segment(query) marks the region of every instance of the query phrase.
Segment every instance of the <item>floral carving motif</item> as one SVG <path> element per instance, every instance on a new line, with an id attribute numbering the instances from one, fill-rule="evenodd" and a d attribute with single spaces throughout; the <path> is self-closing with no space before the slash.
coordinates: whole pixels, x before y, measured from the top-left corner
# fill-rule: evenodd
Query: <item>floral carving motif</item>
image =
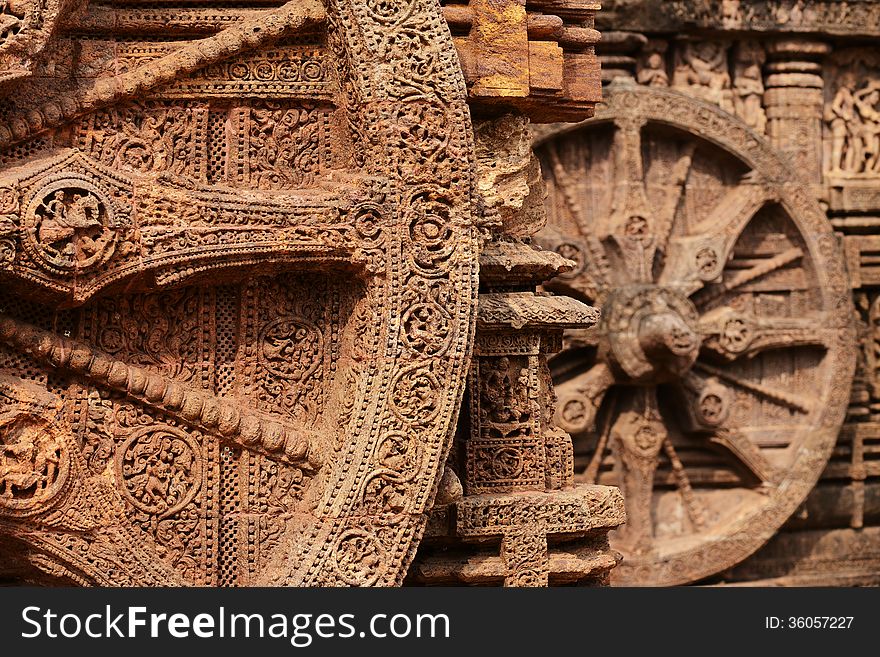
<path id="1" fill-rule="evenodd" d="M 11 187 L 0 187 L 0 215 L 5 215 L 17 213 L 19 208 L 18 197 L 17 191 Z"/>
<path id="2" fill-rule="evenodd" d="M 410 202 L 409 215 L 409 234 L 413 244 L 413 258 L 416 265 L 426 274 L 442 272 L 446 261 L 454 250 L 454 244 L 451 240 L 452 230 L 450 225 L 451 207 L 440 191 L 426 190 L 415 195 Z"/>
<path id="3" fill-rule="evenodd" d="M 388 0 L 367 0 L 366 7 L 369 16 L 378 23 L 385 24 L 393 24 L 411 12 L 415 3 L 409 0 L 402 1 Z"/>
<path id="4" fill-rule="evenodd" d="M 118 169 L 140 173 L 167 172 L 181 176 L 196 177 L 196 166 L 199 160 L 197 150 L 199 141 L 196 136 L 203 128 L 206 112 L 188 107 L 176 107 L 160 102 L 137 103 L 98 112 L 90 120 L 81 140 L 82 148 L 100 162 Z"/>
<path id="5" fill-rule="evenodd" d="M 313 183 L 321 167 L 321 141 L 320 110 L 306 107 L 285 107 L 268 103 L 251 108 L 249 135 L 250 152 L 249 163 L 252 183 L 259 188 L 274 189 L 297 187 Z"/>
<path id="6" fill-rule="evenodd" d="M 315 371 L 322 361 L 323 342 L 320 330 L 300 319 L 279 318 L 264 327 L 260 333 L 258 346 L 261 363 L 268 371 L 292 381 L 301 382 Z"/>
<path id="7" fill-rule="evenodd" d="M 102 300 L 97 306 L 96 345 L 107 354 L 123 356 L 137 363 L 153 367 L 162 373 L 182 381 L 193 380 L 200 358 L 200 317 L 202 296 L 196 288 L 157 293 L 116 297 Z"/>

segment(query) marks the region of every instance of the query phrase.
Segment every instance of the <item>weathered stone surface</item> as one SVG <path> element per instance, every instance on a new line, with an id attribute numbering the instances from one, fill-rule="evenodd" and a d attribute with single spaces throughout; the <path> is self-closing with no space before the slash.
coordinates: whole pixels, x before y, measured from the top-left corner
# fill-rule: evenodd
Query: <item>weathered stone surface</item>
<path id="1" fill-rule="evenodd" d="M 480 473 L 488 461 L 450 453 L 477 339 L 480 250 L 485 244 L 505 242 L 509 254 L 496 272 L 482 353 L 500 348 L 493 338 L 530 340 L 534 350 L 512 354 L 528 380 L 509 381 L 524 403 L 518 426 L 529 429 L 527 477 L 505 470 L 514 490 L 531 481 L 549 515 L 568 503 L 555 492 L 571 484 L 571 441 L 552 425 L 552 389 L 543 354 L 558 344 L 562 326 L 594 322 L 596 311 L 575 300 L 549 300 L 534 295 L 535 279 L 568 266 L 562 257 L 536 251 L 522 241 L 543 223 L 543 186 L 522 113 L 541 121 L 588 117 L 599 95 L 592 3 L 556 4 L 545 13 L 508 0 L 442 7 L 434 0 L 379 3 L 364 0 L 176 6 L 28 0 L 3 4 L 0 14 L 0 428 L 0 576 L 28 582 L 115 586 L 394 585 L 401 584 L 428 523 L 452 505 L 467 503 L 481 486 L 501 495 Z M 574 539 L 561 567 L 569 576 L 581 570 L 602 579 L 617 560 L 602 539 L 624 512 L 617 490 L 595 489 L 614 500 L 608 519 L 582 517 L 571 538 L 590 536 L 592 553 Z M 548 578 L 527 578 L 529 552 L 516 557 L 499 544 L 495 554 L 513 572 L 511 585 L 548 584 Z M 507 399 L 490 390 L 482 402 L 467 400 L 464 413 L 507 414 Z M 475 134 L 469 103 L 483 116 Z M 537 546 L 555 529 L 529 534 Z M 507 468 L 513 444 L 498 462 Z"/>
<path id="2" fill-rule="evenodd" d="M 625 557 L 613 580 L 624 583 L 747 582 L 790 585 L 877 583 L 871 546 L 877 522 L 876 341 L 880 176 L 874 165 L 878 112 L 877 63 L 870 39 L 876 37 L 878 2 L 699 0 L 675 2 L 629 1 L 604 3 L 598 27 L 616 32 L 599 50 L 607 96 L 595 119 L 576 126 L 534 126 L 548 191 L 548 222 L 538 241 L 578 264 L 545 287 L 601 307 L 603 318 L 594 330 L 567 329 L 564 352 L 550 361 L 559 396 L 557 421 L 574 436 L 576 480 L 620 484 L 627 502 L 628 524 L 611 539 Z"/>
<path id="3" fill-rule="evenodd" d="M 801 503 L 820 475 L 844 417 L 857 340 L 847 299 L 848 279 L 830 226 L 806 187 L 773 148 L 721 109 L 678 93 L 629 84 L 612 84 L 596 120 L 542 139 L 539 149 L 550 184 L 550 222 L 544 244 L 583 264 L 548 286 L 589 300 L 604 309 L 598 331 L 570 338 L 571 355 L 556 359 L 559 425 L 577 436 L 580 479 L 623 486 L 629 521 L 615 543 L 626 556 L 616 576 L 622 582 L 672 584 L 703 578 L 740 561 L 763 544 Z M 670 143 L 669 126 L 678 131 Z"/>

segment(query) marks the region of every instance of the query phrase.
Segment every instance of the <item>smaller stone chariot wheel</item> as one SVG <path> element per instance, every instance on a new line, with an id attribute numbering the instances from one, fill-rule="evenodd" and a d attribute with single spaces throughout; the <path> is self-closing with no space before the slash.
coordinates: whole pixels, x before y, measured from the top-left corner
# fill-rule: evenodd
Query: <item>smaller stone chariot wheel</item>
<path id="1" fill-rule="evenodd" d="M 593 120 L 544 132 L 535 141 L 548 185 L 548 225 L 540 236 L 544 245 L 577 262 L 577 269 L 550 282 L 546 288 L 598 305 L 604 315 L 597 329 L 567 334 L 566 349 L 551 363 L 559 397 L 557 422 L 574 436 L 577 479 L 622 486 L 629 518 L 612 542 L 626 557 L 613 576 L 617 584 L 672 585 L 703 580 L 745 559 L 767 541 L 804 500 L 826 464 L 845 414 L 857 347 L 851 300 L 841 254 L 831 227 L 806 186 L 762 138 L 719 108 L 674 92 L 616 83 L 609 88 L 604 106 Z"/>

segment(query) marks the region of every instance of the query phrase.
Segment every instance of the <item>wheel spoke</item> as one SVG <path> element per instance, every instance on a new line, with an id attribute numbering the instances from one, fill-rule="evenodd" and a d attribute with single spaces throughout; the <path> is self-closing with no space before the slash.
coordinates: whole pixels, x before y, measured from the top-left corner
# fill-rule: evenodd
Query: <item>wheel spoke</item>
<path id="1" fill-rule="evenodd" d="M 571 218 L 577 226 L 585 242 L 586 252 L 584 260 L 585 270 L 597 287 L 606 287 L 612 282 L 612 273 L 603 246 L 595 234 L 593 225 L 578 198 L 576 193 L 578 179 L 567 171 L 554 144 L 549 144 L 547 150 L 550 160 L 554 183 L 564 201 L 564 205 Z M 557 244 L 548 244 L 551 248 L 556 249 Z"/>
<path id="2" fill-rule="evenodd" d="M 718 285 L 695 298 L 694 302 L 698 305 L 705 306 L 722 297 L 729 292 L 780 269 L 785 266 L 801 258 L 805 253 L 798 247 L 792 247 L 760 263 L 740 272 L 727 281 Z"/>
<path id="3" fill-rule="evenodd" d="M 615 180 L 613 191 L 608 238 L 622 258 L 623 273 L 631 282 L 645 283 L 652 281 L 653 263 L 657 248 L 655 233 L 658 221 L 647 198 L 642 157 L 641 134 L 642 122 L 628 117 L 615 121 L 616 129 L 612 146 Z"/>
<path id="4" fill-rule="evenodd" d="M 583 473 L 584 481 L 591 484 L 598 483 L 599 471 L 603 461 L 607 449 L 611 431 L 611 424 L 615 415 L 616 393 L 612 391 L 608 402 L 604 425 L 599 435 L 594 452 L 587 467 Z"/>
<path id="5" fill-rule="evenodd" d="M 725 265 L 736 241 L 748 223 L 763 206 L 775 196 L 765 185 L 754 183 L 743 183 L 727 193 L 708 217 L 695 226 L 689 235 L 670 239 L 667 251 L 666 264 L 657 282 L 662 285 L 682 287 L 690 295 L 707 283 L 720 280 Z"/>
<path id="6" fill-rule="evenodd" d="M 761 452 L 760 448 L 735 429 L 719 428 L 709 438 L 710 443 L 723 448 L 732 455 L 751 473 L 764 485 L 773 484 L 779 479 L 777 469 L 770 464 Z"/>
<path id="7" fill-rule="evenodd" d="M 813 407 L 812 401 L 801 395 L 782 390 L 766 384 L 754 382 L 699 361 L 694 366 L 710 375 L 726 381 L 742 389 L 757 395 L 779 405 L 808 415 Z"/>
<path id="8" fill-rule="evenodd" d="M 616 129 L 612 146 L 615 176 L 615 184 L 612 202 L 612 215 L 624 215 L 628 209 L 647 211 L 649 205 L 646 197 L 641 146 L 641 129 L 644 122 L 626 117 L 615 122 Z M 616 232 L 612 224 L 612 232 Z"/>
<path id="9" fill-rule="evenodd" d="M 727 306 L 713 309 L 701 318 L 698 329 L 704 338 L 702 348 L 728 361 L 732 361 L 744 357 L 751 357 L 768 350 L 804 346 L 817 346 L 828 348 L 836 336 L 836 330 L 826 327 L 833 326 L 826 312 L 803 318 L 777 317 L 761 317 L 750 314 L 740 313 Z"/>
<path id="10" fill-rule="evenodd" d="M 656 236 L 656 246 L 659 251 L 665 251 L 683 195 L 692 170 L 693 157 L 696 147 L 696 142 L 689 142 L 685 147 L 664 181 L 665 198 L 661 205 L 661 209 L 655 213 L 657 217 L 656 225 L 653 231 Z"/>
<path id="11" fill-rule="evenodd" d="M 685 508 L 692 523 L 698 531 L 705 527 L 707 514 L 703 505 L 696 496 L 691 485 L 684 466 L 674 448 L 671 438 L 667 438 L 664 442 L 663 447 L 671 466 L 678 490 L 682 498 Z"/>
<path id="12" fill-rule="evenodd" d="M 646 554 L 653 550 L 653 522 L 651 509 L 653 496 L 654 477 L 658 463 L 659 451 L 668 438 L 668 433 L 657 408 L 656 389 L 643 387 L 637 389 L 628 407 L 620 413 L 611 430 L 611 440 L 615 461 L 619 470 L 620 482 L 624 491 L 627 514 L 627 523 L 623 529 L 624 540 L 635 554 Z"/>
<path id="13" fill-rule="evenodd" d="M 615 381 L 614 377 L 608 365 L 600 361 L 587 371 L 557 386 L 556 390 L 558 399 L 555 421 L 558 426 L 569 433 L 575 434 L 594 429 L 597 412 L 607 391 Z"/>
<path id="14" fill-rule="evenodd" d="M 729 413 L 734 396 L 732 392 L 717 380 L 720 376 L 705 380 L 691 372 L 681 382 L 682 387 L 695 394 L 694 403 L 688 407 L 694 433 L 706 435 L 708 431 L 708 440 L 711 446 L 722 449 L 726 453 L 732 456 L 759 481 L 765 485 L 774 483 L 777 479 L 777 471 L 765 458 L 758 447 L 736 428 L 728 425 Z"/>

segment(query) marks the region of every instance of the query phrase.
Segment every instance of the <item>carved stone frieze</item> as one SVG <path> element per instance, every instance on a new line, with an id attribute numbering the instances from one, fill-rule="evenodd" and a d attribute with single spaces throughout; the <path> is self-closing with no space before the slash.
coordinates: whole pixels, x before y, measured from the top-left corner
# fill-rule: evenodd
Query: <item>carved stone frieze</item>
<path id="1" fill-rule="evenodd" d="M 29 545 L 27 560 L 47 575 L 92 584 L 295 585 L 390 585 L 402 581 L 442 473 L 464 385 L 476 312 L 477 223 L 471 201 L 474 156 L 464 80 L 437 3 L 413 1 L 402 15 L 380 16 L 363 3 L 345 1 L 320 10 L 297 3 L 257 15 L 205 39 L 120 50 L 111 78 L 98 71 L 68 103 L 66 96 L 21 99 L 16 108 L 37 100 L 39 119 L 4 134 L 3 141 L 25 143 L 32 133 L 53 129 L 52 146 L 30 158 L 15 157 L 3 171 L 3 297 L 0 308 L 4 395 L 0 500 L 1 532 Z M 305 28 L 303 44 L 266 51 L 270 41 Z M 307 29 L 325 23 L 326 33 Z"/>
<path id="2" fill-rule="evenodd" d="M 571 488 L 572 442 L 552 424 L 553 391 L 546 359 L 565 327 L 595 323 L 597 311 L 575 300 L 535 295 L 537 279 L 567 268 L 567 260 L 535 250 L 525 242 L 544 219 L 540 170 L 525 127 L 528 119 L 587 118 L 600 97 L 593 4 L 561 4 L 526 13 L 517 2 L 442 6 L 435 0 L 376 3 L 368 0 L 294 1 L 280 5 L 164 6 L 10 2 L 0 6 L 0 62 L 25 62 L 0 80 L 0 549 L 6 557 L 0 573 L 28 582 L 110 586 L 388 586 L 402 583 L 428 525 L 473 496 L 516 515 L 511 528 L 489 534 L 510 585 L 545 585 L 555 581 L 553 547 L 558 533 L 579 559 L 563 560 L 565 577 L 605 583 L 617 560 L 604 535 L 624 517 L 619 491 L 608 487 Z M 513 272 L 487 258 L 486 294 L 479 296 L 478 266 L 489 245 L 512 244 Z M 454 442 L 460 414 L 477 432 L 467 445 Z M 532 507 L 544 517 L 541 527 L 522 531 L 521 515 Z M 473 129 L 470 110 L 493 117 Z M 508 65 L 525 53 L 527 66 L 511 72 Z M 466 543 L 472 536 L 464 526 L 450 535 Z M 511 491 L 531 494 L 520 502 L 506 498 Z M 516 36 L 507 49 L 500 33 Z"/>

